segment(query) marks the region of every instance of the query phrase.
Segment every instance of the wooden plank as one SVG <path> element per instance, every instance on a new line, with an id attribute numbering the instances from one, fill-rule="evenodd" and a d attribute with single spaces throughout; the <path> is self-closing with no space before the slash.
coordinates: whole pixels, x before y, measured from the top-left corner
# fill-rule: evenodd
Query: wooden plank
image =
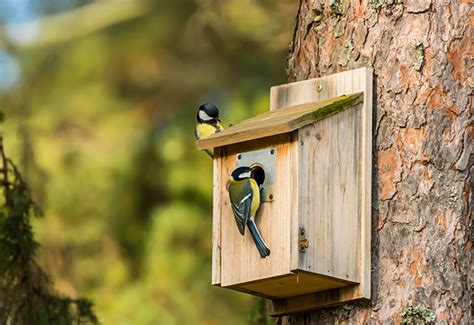
<path id="1" fill-rule="evenodd" d="M 297 168 L 292 168 L 291 174 L 290 201 L 291 207 L 291 211 L 295 211 L 292 215 L 291 221 L 290 244 L 290 270 L 297 270 L 299 261 L 299 258 L 297 254 L 294 254 L 295 250 L 297 252 L 299 248 L 297 239 L 299 232 L 299 214 L 301 203 L 301 187 L 300 173 Z M 300 159 L 300 142 L 299 133 L 300 132 L 296 131 L 291 134 L 292 142 L 291 148 L 292 156 L 292 161 L 291 166 L 298 166 Z"/>
<path id="2" fill-rule="evenodd" d="M 301 200 L 299 214 L 300 226 L 306 230 L 306 237 L 309 241 L 309 247 L 304 254 L 299 253 L 298 269 L 325 275 L 354 282 L 359 282 L 360 220 L 360 138 L 359 134 L 360 120 L 360 105 L 339 113 L 328 118 L 307 126 L 300 130 L 300 159 L 299 163 Z"/>
<path id="3" fill-rule="evenodd" d="M 232 289 L 245 292 L 256 293 L 260 296 L 268 298 L 277 299 L 285 298 L 295 296 L 299 296 L 304 294 L 323 291 L 334 288 L 338 288 L 352 285 L 353 283 L 324 276 L 301 271 L 293 274 L 271 278 L 264 281 L 256 281 L 232 287 Z"/>
<path id="4" fill-rule="evenodd" d="M 362 138 L 360 144 L 361 165 L 360 174 L 360 244 L 359 258 L 357 262 L 360 266 L 360 285 L 337 289 L 322 293 L 316 293 L 294 298 L 289 298 L 270 304 L 274 315 L 279 315 L 326 307 L 359 299 L 370 299 L 371 290 L 370 276 L 371 254 L 370 250 L 371 232 L 371 184 L 372 162 L 372 69 L 366 68 L 361 68 L 324 77 L 278 86 L 271 88 L 270 109 L 274 111 L 297 105 L 311 104 L 316 101 L 323 100 L 351 93 L 364 92 L 361 113 L 360 134 Z M 295 244 L 292 248 L 292 269 L 294 270 L 294 256 L 299 256 L 298 248 Z M 297 241 L 296 235 L 292 233 L 292 243 Z M 305 200 L 302 196 L 300 203 Z M 304 176 L 300 175 L 300 182 Z"/>
<path id="5" fill-rule="evenodd" d="M 212 241 L 212 278 L 211 283 L 214 285 L 219 286 L 221 282 L 221 213 L 222 208 L 221 201 L 221 192 L 225 190 L 221 186 L 221 165 L 222 161 L 221 156 L 221 148 L 217 148 L 214 150 L 213 169 L 213 218 Z"/>
<path id="6" fill-rule="evenodd" d="M 228 145 L 262 138 L 290 132 L 348 108 L 352 107 L 362 102 L 363 96 L 361 92 L 350 95 L 344 95 L 322 101 L 315 103 L 303 104 L 289 107 L 276 111 L 264 113 L 256 117 L 245 120 L 239 123 L 209 137 L 197 141 L 197 145 L 200 150 Z"/>
<path id="7" fill-rule="evenodd" d="M 221 191 L 221 277 L 221 287 L 235 286 L 240 284 L 272 277 L 290 274 L 290 244 L 291 220 L 297 211 L 293 210 L 285 197 L 289 197 L 292 178 L 290 174 L 297 168 L 293 165 L 294 161 L 291 156 L 291 134 L 281 135 L 233 145 L 225 147 L 225 154 L 222 158 L 220 186 L 223 190 L 227 181 L 236 164 L 236 154 L 238 153 L 272 147 L 276 147 L 276 174 L 275 201 L 262 204 L 260 209 L 257 224 L 263 237 L 271 251 L 270 256 L 264 259 L 260 257 L 247 228 L 244 236 L 241 236 L 237 229 L 230 205 L 230 201 L 226 190 Z"/>
<path id="8" fill-rule="evenodd" d="M 371 237 L 372 187 L 372 125 L 373 111 L 372 107 L 373 91 L 372 69 L 367 69 L 364 74 L 360 79 L 365 88 L 362 111 L 361 132 L 362 136 L 361 149 L 361 236 L 361 281 L 365 284 L 359 287 L 360 296 L 370 300 L 371 292 Z"/>
<path id="9" fill-rule="evenodd" d="M 272 111 L 284 109 L 293 106 L 309 104 L 348 94 L 352 94 L 367 91 L 366 76 L 367 73 L 371 74 L 373 69 L 365 68 L 361 68 L 318 78 L 275 86 L 271 87 L 270 92 L 270 110 Z"/>
<path id="10" fill-rule="evenodd" d="M 355 289 L 358 285 L 352 285 L 354 286 L 343 287 L 325 291 L 297 296 L 280 299 L 273 299 L 268 305 L 268 311 L 269 315 L 274 317 L 310 311 L 315 309 L 328 308 L 355 301 L 360 300 L 360 296 L 356 293 L 359 291 Z"/>

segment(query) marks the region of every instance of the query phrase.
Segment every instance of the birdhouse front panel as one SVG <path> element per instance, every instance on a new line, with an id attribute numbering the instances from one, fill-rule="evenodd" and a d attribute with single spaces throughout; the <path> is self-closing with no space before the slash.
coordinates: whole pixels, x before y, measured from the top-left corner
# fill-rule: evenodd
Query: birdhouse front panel
<path id="1" fill-rule="evenodd" d="M 291 242 L 290 237 L 291 223 L 298 211 L 288 203 L 297 201 L 296 192 L 291 190 L 296 187 L 296 159 L 292 144 L 292 134 L 286 134 L 225 146 L 220 148 L 216 157 L 217 173 L 214 195 L 215 202 L 219 202 L 220 208 L 213 217 L 220 220 L 220 271 L 214 268 L 213 272 L 220 272 L 219 284 L 224 287 L 228 287 L 283 275 L 291 274 L 290 265 Z M 256 217 L 256 224 L 264 240 L 272 252 L 265 258 L 261 258 L 247 228 L 243 236 L 239 233 L 233 213 L 226 185 L 232 172 L 236 167 L 241 154 L 265 149 L 275 155 L 274 166 L 262 166 L 264 170 L 273 169 L 275 182 L 271 196 L 272 201 L 262 204 Z M 261 165 L 259 161 L 250 161 L 249 165 L 255 163 Z"/>

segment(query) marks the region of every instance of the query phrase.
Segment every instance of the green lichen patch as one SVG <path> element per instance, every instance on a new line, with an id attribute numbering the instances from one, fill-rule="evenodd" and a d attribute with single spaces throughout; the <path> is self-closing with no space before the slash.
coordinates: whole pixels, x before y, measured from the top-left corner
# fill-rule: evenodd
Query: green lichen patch
<path id="1" fill-rule="evenodd" d="M 344 67 L 346 67 L 351 57 L 351 54 L 354 48 L 350 40 L 348 38 L 344 43 L 339 55 L 337 64 Z"/>
<path id="2" fill-rule="evenodd" d="M 394 15 L 395 17 L 399 17 L 403 12 L 403 1 L 397 0 L 370 0 L 369 5 L 371 7 L 379 14 L 382 10 L 386 16 L 389 16 Z"/>
<path id="3" fill-rule="evenodd" d="M 317 26 L 321 24 L 323 17 L 323 11 L 324 7 L 315 7 L 311 12 L 306 18 L 305 22 L 306 26 L 308 29 L 314 24 Z"/>
<path id="4" fill-rule="evenodd" d="M 405 311 L 400 314 L 402 318 L 402 324 L 432 324 L 436 320 L 436 316 L 434 312 L 428 308 L 422 305 L 418 305 L 414 306 L 410 305 Z"/>
<path id="5" fill-rule="evenodd" d="M 317 110 L 307 114 L 289 123 L 290 128 L 294 129 L 299 128 L 306 125 L 323 119 L 327 117 L 340 112 L 344 110 L 355 106 L 363 102 L 363 97 L 361 93 L 353 95 L 345 96 L 341 96 L 338 100 L 329 105 L 323 107 Z"/>
<path id="6" fill-rule="evenodd" d="M 344 13 L 344 8 L 343 4 L 341 0 L 331 0 L 330 3 L 330 15 L 333 17 L 339 17 L 343 15 Z"/>
<path id="7" fill-rule="evenodd" d="M 384 0 L 371 0 L 369 3 L 371 7 L 375 9 L 376 11 L 380 11 L 382 8 L 384 4 Z"/>
<path id="8" fill-rule="evenodd" d="M 414 68 L 417 71 L 421 71 L 422 68 L 424 63 L 424 56 L 425 48 L 422 42 L 420 41 L 416 41 L 411 47 L 409 50 L 408 54 L 408 58 L 410 66 Z"/>

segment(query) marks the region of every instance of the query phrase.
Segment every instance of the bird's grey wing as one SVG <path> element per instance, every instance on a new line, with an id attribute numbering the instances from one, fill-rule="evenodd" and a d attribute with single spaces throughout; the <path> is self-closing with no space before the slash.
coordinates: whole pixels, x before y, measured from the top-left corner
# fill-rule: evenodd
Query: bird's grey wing
<path id="1" fill-rule="evenodd" d="M 239 208 L 236 204 L 233 203 L 231 204 L 234 217 L 238 228 L 241 235 L 244 235 L 245 227 L 244 228 L 245 223 L 245 219 L 243 215 L 240 213 Z"/>
<path id="2" fill-rule="evenodd" d="M 250 193 L 243 197 L 240 202 L 232 203 L 232 208 L 233 212 L 239 231 L 243 236 L 245 232 L 245 226 L 250 216 L 251 203 L 252 201 L 253 194 L 251 191 Z"/>

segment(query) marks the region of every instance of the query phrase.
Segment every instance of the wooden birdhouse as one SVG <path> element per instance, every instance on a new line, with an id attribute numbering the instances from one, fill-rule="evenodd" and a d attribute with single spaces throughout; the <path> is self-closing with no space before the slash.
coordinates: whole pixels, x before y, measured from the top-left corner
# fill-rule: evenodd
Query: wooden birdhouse
<path id="1" fill-rule="evenodd" d="M 271 89 L 270 111 L 244 121 L 210 137 L 198 141 L 198 149 L 214 148 L 213 251 L 212 284 L 223 287 L 271 299 L 270 314 L 279 315 L 326 307 L 359 299 L 370 299 L 371 180 L 372 110 L 372 71 L 367 67 L 320 78 L 277 86 Z M 271 252 L 270 256 L 261 259 L 248 231 L 242 237 L 236 226 L 226 185 L 233 170 L 240 166 L 259 166 L 264 170 L 265 180 L 261 194 L 262 203 L 257 218 L 257 225 Z"/>

